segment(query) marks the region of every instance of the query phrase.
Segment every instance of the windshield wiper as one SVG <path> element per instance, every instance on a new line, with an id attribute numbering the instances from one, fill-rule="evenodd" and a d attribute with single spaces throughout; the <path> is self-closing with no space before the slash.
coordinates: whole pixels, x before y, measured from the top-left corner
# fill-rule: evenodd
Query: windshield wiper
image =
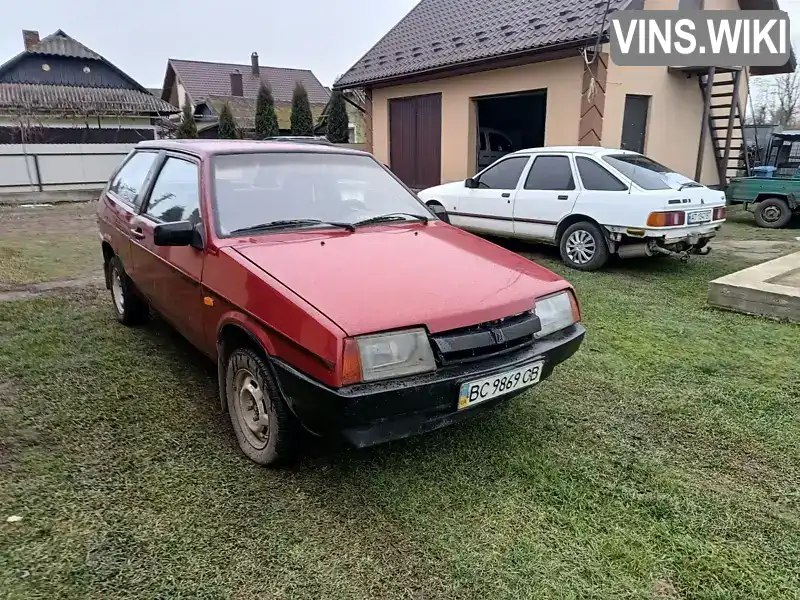
<path id="1" fill-rule="evenodd" d="M 278 220 L 237 229 L 232 231 L 231 235 L 243 234 L 261 231 L 266 231 L 276 229 L 288 229 L 314 225 L 328 225 L 345 229 L 351 232 L 355 232 L 355 227 L 353 224 L 340 222 L 331 222 L 315 219 L 293 219 L 289 220 Z"/>
<path id="2" fill-rule="evenodd" d="M 410 218 L 414 220 L 421 221 L 427 224 L 431 218 L 421 215 L 410 213 L 396 212 L 398 213 L 391 213 L 370 218 L 355 222 L 352 226 L 356 227 L 384 222 L 399 221 L 406 221 Z"/>
<path id="3" fill-rule="evenodd" d="M 681 191 L 686 188 L 697 187 L 703 187 L 702 184 L 697 183 L 692 181 L 693 182 L 688 182 L 681 184 L 678 190 L 679 191 Z"/>

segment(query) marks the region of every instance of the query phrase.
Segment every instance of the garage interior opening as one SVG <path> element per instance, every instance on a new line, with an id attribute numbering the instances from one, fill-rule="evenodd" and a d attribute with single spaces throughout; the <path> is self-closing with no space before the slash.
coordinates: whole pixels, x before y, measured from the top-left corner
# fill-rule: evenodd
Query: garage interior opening
<path id="1" fill-rule="evenodd" d="M 476 163 L 479 171 L 506 154 L 521 149 L 544 146 L 547 90 L 543 89 L 528 92 L 476 98 L 476 111 L 478 130 L 476 138 Z"/>

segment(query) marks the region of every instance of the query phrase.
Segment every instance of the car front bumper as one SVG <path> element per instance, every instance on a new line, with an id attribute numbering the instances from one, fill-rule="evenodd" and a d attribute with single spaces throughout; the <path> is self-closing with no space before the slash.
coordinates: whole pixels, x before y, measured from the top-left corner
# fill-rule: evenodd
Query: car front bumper
<path id="1" fill-rule="evenodd" d="M 544 361 L 540 381 L 548 377 L 555 366 L 573 355 L 583 341 L 585 330 L 582 325 L 576 324 L 536 342 L 533 346 L 518 351 L 465 364 L 442 367 L 431 373 L 385 381 L 360 384 L 339 388 L 331 388 L 311 379 L 282 361 L 273 360 L 273 364 L 282 393 L 293 412 L 307 429 L 317 435 L 342 437 L 355 447 L 366 447 L 431 431 L 452 424 L 515 396 L 529 389 L 516 390 L 459 411 L 457 404 L 461 384 L 511 370 L 533 362 Z"/>

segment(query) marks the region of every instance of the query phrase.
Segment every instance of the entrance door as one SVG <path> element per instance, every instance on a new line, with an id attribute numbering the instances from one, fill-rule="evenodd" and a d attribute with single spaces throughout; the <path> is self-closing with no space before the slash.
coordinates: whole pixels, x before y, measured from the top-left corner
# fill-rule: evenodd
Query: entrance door
<path id="1" fill-rule="evenodd" d="M 623 120 L 623 126 L 621 144 L 621 148 L 644 154 L 646 135 L 646 130 L 650 100 L 650 96 L 634 95 L 628 94 L 626 97 Z"/>
<path id="2" fill-rule="evenodd" d="M 390 166 L 393 173 L 412 189 L 422 189 L 441 184 L 441 94 L 426 95 L 394 99 L 389 100 L 390 138 Z"/>

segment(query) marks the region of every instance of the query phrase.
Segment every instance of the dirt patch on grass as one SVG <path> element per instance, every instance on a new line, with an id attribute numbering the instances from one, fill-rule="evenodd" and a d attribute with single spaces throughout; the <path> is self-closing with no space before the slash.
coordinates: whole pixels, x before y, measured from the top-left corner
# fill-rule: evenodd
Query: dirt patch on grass
<path id="1" fill-rule="evenodd" d="M 800 250 L 800 241 L 795 242 L 789 241 L 759 240 L 716 239 L 710 243 L 712 248 L 715 253 L 726 253 L 751 262 L 763 262 L 777 258 Z"/>
<path id="2" fill-rule="evenodd" d="M 94 203 L 49 206 L 15 207 L 0 207 L 0 291 L 15 291 L 18 286 L 45 282 L 83 278 L 97 274 L 102 267 L 102 258 L 100 254 Z"/>
<path id="3" fill-rule="evenodd" d="M 75 235 L 97 235 L 96 213 L 97 205 L 93 202 L 88 203 L 64 204 L 48 206 L 33 206 L 29 207 L 13 206 L 0 206 L 0 236 L 11 235 L 38 235 L 57 234 L 62 235 L 66 232 Z"/>
<path id="4" fill-rule="evenodd" d="M 55 294 L 62 294 L 66 292 L 75 292 L 90 289 L 99 289 L 105 284 L 103 274 L 98 274 L 88 277 L 68 280 L 39 283 L 12 287 L 10 286 L 5 289 L 0 285 L 0 302 L 35 299 Z"/>

